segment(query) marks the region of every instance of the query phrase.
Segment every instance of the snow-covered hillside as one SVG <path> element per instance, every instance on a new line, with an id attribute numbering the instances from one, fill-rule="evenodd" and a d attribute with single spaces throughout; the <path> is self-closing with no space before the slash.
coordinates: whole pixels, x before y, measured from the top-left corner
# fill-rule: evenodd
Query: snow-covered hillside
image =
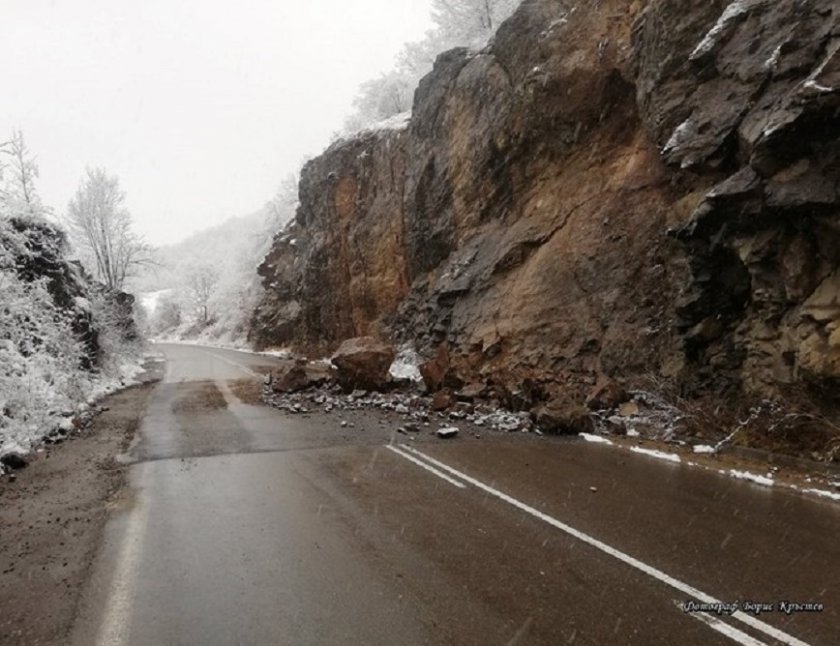
<path id="1" fill-rule="evenodd" d="M 66 259 L 66 237 L 60 229 L 38 218 L 0 215 L 0 412 L 0 455 L 25 454 L 45 436 L 70 432 L 79 422 L 77 416 L 88 409 L 92 400 L 125 384 L 138 373 L 142 349 L 131 319 L 132 298 L 109 293 L 90 279 L 79 264 Z"/>
<path id="2" fill-rule="evenodd" d="M 193 340 L 239 347 L 246 346 L 250 317 L 260 297 L 262 288 L 255 270 L 270 246 L 273 236 L 292 218 L 296 204 L 296 195 L 290 186 L 289 192 L 266 207 L 250 215 L 232 218 L 221 225 L 197 233 L 178 243 L 156 249 L 156 262 L 131 284 L 144 311 L 144 328 L 149 337 L 160 340 Z"/>

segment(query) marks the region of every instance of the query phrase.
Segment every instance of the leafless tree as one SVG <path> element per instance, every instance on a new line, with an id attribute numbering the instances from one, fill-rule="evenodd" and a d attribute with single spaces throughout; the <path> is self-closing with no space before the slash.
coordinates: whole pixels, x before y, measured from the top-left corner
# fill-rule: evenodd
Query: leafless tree
<path id="1" fill-rule="evenodd" d="M 15 215 L 38 216 L 44 215 L 45 210 L 41 202 L 36 189 L 36 180 L 39 176 L 39 170 L 37 164 L 26 143 L 22 132 L 18 130 L 13 132 L 10 140 L 0 145 L 0 150 L 7 159 L 7 164 L 0 165 L 0 170 L 10 169 L 10 175 L 6 180 L 0 193 L 0 199 L 7 210 Z"/>
<path id="2" fill-rule="evenodd" d="M 68 205 L 67 222 L 72 241 L 84 255 L 83 259 L 97 278 L 111 290 L 122 290 L 126 280 L 138 266 L 151 262 L 150 248 L 132 230 L 131 216 L 124 205 L 125 193 L 120 189 L 117 177 L 108 175 L 103 168 L 88 169 L 74 197 Z"/>
<path id="3" fill-rule="evenodd" d="M 202 316 L 202 323 L 206 325 L 209 321 L 209 302 L 214 293 L 215 288 L 219 278 L 218 272 L 214 266 L 209 264 L 197 264 L 188 269 L 187 283 L 195 304 Z"/>

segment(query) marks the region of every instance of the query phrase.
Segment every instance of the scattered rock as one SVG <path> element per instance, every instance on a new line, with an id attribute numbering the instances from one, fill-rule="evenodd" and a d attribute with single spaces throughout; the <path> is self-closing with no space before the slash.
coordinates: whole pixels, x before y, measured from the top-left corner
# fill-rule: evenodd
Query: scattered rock
<path id="1" fill-rule="evenodd" d="M 456 394 L 457 399 L 461 401 L 471 402 L 484 396 L 487 391 L 485 384 L 478 382 L 474 382 L 466 385 Z"/>
<path id="2" fill-rule="evenodd" d="M 431 407 L 433 411 L 439 412 L 447 410 L 453 407 L 456 402 L 455 398 L 451 391 L 447 390 L 440 390 L 433 395 Z"/>
<path id="3" fill-rule="evenodd" d="M 640 408 L 637 403 L 632 401 L 622 403 L 619 407 L 619 415 L 623 417 L 631 417 L 640 414 Z"/>
<path id="4" fill-rule="evenodd" d="M 439 438 L 446 439 L 451 439 L 457 436 L 460 430 L 456 427 L 445 427 L 437 430 L 436 434 Z"/>
<path id="5" fill-rule="evenodd" d="M 396 354 L 393 346 L 370 337 L 358 337 L 343 342 L 332 358 L 332 363 L 336 366 L 338 383 L 347 391 L 361 389 L 379 391 L 384 389 L 388 382 L 389 376 L 389 369 L 393 362 Z"/>
<path id="6" fill-rule="evenodd" d="M 306 372 L 302 361 L 296 360 L 284 360 L 279 367 L 272 371 L 270 382 L 272 389 L 276 392 L 296 392 L 307 387 Z"/>
<path id="7" fill-rule="evenodd" d="M 0 464 L 4 467 L 11 470 L 19 470 L 25 468 L 28 463 L 23 453 L 15 451 L 12 451 L 0 456 Z"/>

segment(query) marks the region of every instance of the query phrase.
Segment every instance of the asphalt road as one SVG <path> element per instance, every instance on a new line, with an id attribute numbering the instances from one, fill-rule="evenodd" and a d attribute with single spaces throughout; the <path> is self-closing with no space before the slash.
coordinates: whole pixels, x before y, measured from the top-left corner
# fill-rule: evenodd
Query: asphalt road
<path id="1" fill-rule="evenodd" d="M 339 415 L 292 416 L 249 402 L 246 383 L 270 368 L 270 358 L 209 348 L 170 345 L 157 347 L 167 356 L 166 377 L 153 394 L 131 454 L 130 491 L 114 510 L 76 624 L 73 643 L 118 645 L 339 644 L 840 644 L 840 513 L 837 505 L 598 445 L 571 440 L 485 434 L 446 442 L 426 435 L 408 444 L 389 419 L 377 413 L 345 415 L 355 426 L 342 428 Z M 738 613 L 686 612 L 686 602 L 741 604 Z M 822 604 L 822 612 L 782 612 L 782 602 Z M 774 605 L 760 614 L 743 610 L 747 601 Z"/>

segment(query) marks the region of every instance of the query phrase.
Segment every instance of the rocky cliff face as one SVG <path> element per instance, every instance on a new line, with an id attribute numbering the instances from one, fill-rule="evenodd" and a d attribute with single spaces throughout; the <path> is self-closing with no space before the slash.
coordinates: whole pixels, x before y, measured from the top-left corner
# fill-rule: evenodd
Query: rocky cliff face
<path id="1" fill-rule="evenodd" d="M 347 337 L 371 335 L 411 342 L 426 354 L 447 343 L 455 371 L 465 380 L 487 377 L 534 402 L 565 392 L 583 393 L 602 372 L 630 383 L 663 378 L 692 388 L 777 393 L 789 383 L 826 383 L 840 376 L 840 243 L 836 217 L 840 212 L 840 11 L 834 1 L 602 0 L 598 2 L 526 1 L 482 53 L 453 50 L 442 55 L 416 92 L 412 118 L 406 129 L 368 133 L 336 144 L 305 167 L 300 187 L 301 205 L 293 227 L 279 235 L 260 269 L 267 292 L 254 317 L 253 338 L 260 345 L 292 345 L 311 353 L 330 351 Z"/>
<path id="2" fill-rule="evenodd" d="M 125 341 L 135 341 L 139 338 L 134 318 L 134 296 L 121 292 L 110 292 L 101 284 L 93 280 L 79 262 L 67 259 L 67 242 L 65 233 L 46 221 L 20 218 L 11 218 L 6 228 L 0 228 L 0 259 L 4 260 L 2 269 L 10 268 L 25 283 L 32 284 L 43 281 L 54 306 L 69 319 L 73 334 L 82 345 L 81 367 L 86 370 L 96 369 L 101 359 L 99 320 L 95 322 L 90 301 L 98 299 L 109 306 L 109 323 L 115 326 L 120 338 Z"/>

